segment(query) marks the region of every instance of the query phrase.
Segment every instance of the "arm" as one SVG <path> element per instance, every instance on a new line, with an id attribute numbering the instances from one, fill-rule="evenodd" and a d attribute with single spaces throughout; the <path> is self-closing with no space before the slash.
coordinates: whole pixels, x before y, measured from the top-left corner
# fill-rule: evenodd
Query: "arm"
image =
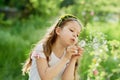
<path id="1" fill-rule="evenodd" d="M 63 80 L 74 80 L 74 73 L 76 60 L 72 59 L 66 68 L 63 74 L 62 79 Z"/>
<path id="2" fill-rule="evenodd" d="M 57 74 L 58 76 L 58 74 L 63 68 L 66 64 L 66 61 L 67 63 L 68 59 L 71 59 L 71 57 L 74 53 L 73 52 L 73 48 L 72 51 L 70 47 L 67 51 L 67 53 L 65 55 L 58 63 L 51 67 L 49 67 L 46 59 L 45 58 L 41 58 L 40 56 L 40 58 L 36 58 L 36 61 L 38 72 L 42 80 L 49 80 L 47 79 L 52 80 L 53 80 L 53 79 Z"/>
<path id="3" fill-rule="evenodd" d="M 75 72 L 75 66 L 76 62 L 80 57 L 83 51 L 79 46 L 78 48 L 78 53 L 73 55 L 72 56 L 70 61 L 63 74 L 62 79 L 63 80 L 74 80 L 75 78 L 75 74 L 74 76 Z M 68 76 L 69 76 L 69 77 L 68 78 Z"/>
<path id="4" fill-rule="evenodd" d="M 64 64 L 65 66 L 68 59 L 64 57 L 63 57 L 60 62 L 59 62 L 55 65 L 51 67 L 49 67 L 46 59 L 42 58 L 36 58 L 36 62 L 39 74 L 42 80 L 49 80 L 47 79 L 52 80 L 53 80 L 54 77 L 61 71 L 64 66 Z"/>

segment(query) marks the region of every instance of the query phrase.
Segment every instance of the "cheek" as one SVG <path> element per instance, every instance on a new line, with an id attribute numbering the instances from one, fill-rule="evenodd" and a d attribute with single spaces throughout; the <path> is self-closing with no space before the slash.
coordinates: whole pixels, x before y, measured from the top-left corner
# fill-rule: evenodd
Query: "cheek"
<path id="1" fill-rule="evenodd" d="M 67 39 L 68 38 L 72 37 L 71 33 L 66 31 L 65 33 L 64 31 L 63 37 L 64 35 Z"/>
<path id="2" fill-rule="evenodd" d="M 59 38 L 64 38 L 64 36 L 65 32 L 61 31 L 63 32 L 60 32 L 59 36 L 61 37 Z"/>
<path id="3" fill-rule="evenodd" d="M 76 42 L 77 44 L 79 40 L 79 39 L 77 37 Z"/>
<path id="4" fill-rule="evenodd" d="M 62 29 L 64 30 L 60 32 L 60 37 L 63 38 L 67 39 L 68 38 L 71 36 L 71 32 L 67 29 Z"/>
<path id="5" fill-rule="evenodd" d="M 63 30 L 61 33 L 62 36 L 66 36 L 70 33 L 66 30 Z"/>

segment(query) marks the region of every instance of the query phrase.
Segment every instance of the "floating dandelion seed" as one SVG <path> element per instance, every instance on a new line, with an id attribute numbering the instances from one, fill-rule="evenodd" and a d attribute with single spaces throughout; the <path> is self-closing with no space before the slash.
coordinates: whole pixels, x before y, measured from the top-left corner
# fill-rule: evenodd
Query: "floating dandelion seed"
<path id="1" fill-rule="evenodd" d="M 98 41 L 98 39 L 96 37 L 93 39 L 93 43 L 99 42 Z"/>
<path id="2" fill-rule="evenodd" d="M 81 47 L 85 47 L 86 44 L 85 40 L 81 40 L 78 45 Z"/>
<path id="3" fill-rule="evenodd" d="M 93 49 L 95 49 L 95 50 L 99 48 L 99 44 L 98 43 L 94 43 L 96 44 L 93 44 Z"/>
<path id="4" fill-rule="evenodd" d="M 106 45 L 107 44 L 107 40 L 104 40 L 103 43 L 103 45 Z"/>

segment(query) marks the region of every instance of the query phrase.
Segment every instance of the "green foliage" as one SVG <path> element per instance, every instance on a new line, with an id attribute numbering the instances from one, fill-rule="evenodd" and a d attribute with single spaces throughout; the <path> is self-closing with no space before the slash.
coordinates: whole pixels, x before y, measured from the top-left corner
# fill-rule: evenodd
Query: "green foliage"
<path id="1" fill-rule="evenodd" d="M 36 44 L 36 42 L 40 40 L 45 33 L 47 26 L 51 23 L 48 23 L 42 20 L 39 19 L 41 18 L 35 17 L 31 17 L 29 20 L 17 21 L 18 22 L 14 24 L 12 28 L 10 27 L 6 28 L 4 27 L 0 27 L 0 49 L 1 47 L 0 52 L 0 70 L 2 74 L 0 74 L 0 79 L 7 80 L 26 80 L 28 78 L 26 74 L 26 76 L 22 76 L 22 71 L 21 73 L 22 66 L 21 62 L 22 64 L 28 56 L 31 49 L 34 44 Z M 47 24 L 44 24 L 45 23 Z"/>
<path id="2" fill-rule="evenodd" d="M 32 5 L 34 9 L 33 13 L 40 15 L 40 16 L 49 17 L 51 14 L 55 16 L 59 8 L 58 6 L 60 3 L 60 1 L 56 0 L 30 0 L 30 2 Z"/>
<path id="3" fill-rule="evenodd" d="M 115 34 L 114 37 L 116 36 L 116 38 L 109 39 L 111 38 L 109 37 L 113 37 L 108 35 L 113 35 L 112 33 L 107 33 L 110 31 L 114 32 L 113 33 L 117 31 L 118 33 L 118 30 L 116 30 L 115 26 L 114 26 L 110 24 L 109 29 L 105 28 L 103 28 L 109 26 L 107 25 L 102 23 L 102 26 L 98 24 L 94 25 L 93 24 L 91 28 L 89 24 L 89 27 L 88 25 L 86 30 L 88 31 L 86 39 L 82 35 L 80 39 L 85 41 L 86 43 L 86 45 L 84 49 L 85 50 L 81 61 L 80 62 L 79 73 L 82 80 L 114 80 L 118 79 L 119 80 L 120 68 L 119 70 L 120 65 L 119 67 L 120 61 L 119 63 L 120 59 L 120 39 L 116 40 L 113 40 L 120 36 L 116 35 Z M 119 29 L 118 26 L 117 27 L 116 25 L 117 29 Z M 100 32 L 103 31 L 103 33 Z M 105 31 L 106 35 L 104 33 Z M 120 24 L 115 24 L 118 25 Z M 102 27 L 103 25 L 104 27 Z"/>
<path id="4" fill-rule="evenodd" d="M 21 70 L 22 66 L 21 63 L 23 63 L 28 56 L 32 46 L 33 45 L 41 39 L 46 32 L 47 27 L 51 25 L 56 18 L 56 16 L 67 13 L 72 14 L 76 16 L 80 19 L 84 26 L 83 31 L 80 35 L 80 41 L 82 41 L 86 42 L 86 46 L 84 48 L 84 53 L 80 62 L 79 70 L 78 70 L 81 80 L 120 80 L 119 74 L 120 74 L 120 43 L 120 29 L 119 24 L 120 26 L 119 19 L 120 9 L 119 0 L 111 0 L 107 1 L 99 0 L 96 1 L 92 0 L 20 0 L 18 4 L 18 0 L 0 0 L 0 9 L 2 9 L 7 6 L 11 8 L 16 8 L 18 11 L 16 16 L 12 16 L 9 12 L 8 14 L 10 15 L 5 14 L 4 12 L 0 13 L 0 64 L 0 69 L 1 73 L 0 76 L 0 80 L 26 80 L 28 79 L 28 75 L 24 76 L 22 76 Z M 6 20 L 5 17 L 9 17 Z"/>
<path id="5" fill-rule="evenodd" d="M 6 5 L 11 8 L 16 8 L 17 10 L 16 16 L 19 18 L 24 18 L 34 14 L 38 15 L 45 18 L 49 18 L 51 16 L 55 16 L 59 14 L 70 13 L 75 15 L 78 16 L 83 23 L 84 26 L 87 26 L 87 24 L 93 21 L 104 21 L 109 22 L 107 21 L 114 20 L 119 21 L 120 7 L 119 9 L 120 5 L 119 6 L 120 1 L 118 0 L 113 0 L 115 1 L 111 0 L 107 1 L 99 0 L 96 1 L 92 0 L 58 0 L 60 1 L 56 0 L 23 0 L 19 1 L 19 3 L 18 4 L 16 0 L 7 0 L 9 1 L 4 0 L 6 1 L 1 1 L 1 4 L 4 4 L 2 8 L 4 9 L 6 6 Z M 5 13 L 5 17 L 8 16 L 5 12 L 4 15 Z M 7 13 L 10 13 L 9 9 Z"/>
<path id="6" fill-rule="evenodd" d="M 73 0 L 63 0 L 60 5 L 60 8 L 64 7 L 68 7 L 68 6 L 76 4 L 75 3 L 75 1 Z"/>
<path id="7" fill-rule="evenodd" d="M 78 16 L 83 23 L 84 26 L 86 27 L 88 23 L 96 21 L 100 21 L 107 22 L 110 20 L 118 19 L 119 22 L 119 14 L 120 8 L 118 7 L 120 7 L 118 3 L 120 2 L 119 0 L 112 1 L 112 0 L 107 1 L 99 0 L 96 1 L 92 0 L 75 0 L 75 1 L 74 5 L 67 7 L 63 8 L 63 11 L 67 12 L 65 13 L 70 13 L 75 15 Z M 115 15 L 117 16 L 113 18 L 114 15 Z"/>
<path id="8" fill-rule="evenodd" d="M 18 77 L 17 75 L 21 74 L 21 71 L 19 69 L 21 68 L 21 64 L 20 64 L 23 58 L 24 59 L 26 58 L 21 54 L 25 54 L 27 52 L 25 52 L 27 48 L 27 46 L 31 46 L 29 44 L 29 42 L 25 41 L 18 36 L 19 37 L 10 34 L 9 32 L 0 31 L 0 41 L 2 41 L 0 44 L 0 49 L 1 47 L 0 54 L 0 61 L 1 65 L 0 67 L 2 74 L 0 76 L 1 79 L 7 80 L 9 78 L 16 77 L 14 78 Z M 12 75 L 12 76 L 10 75 L 11 73 Z M 7 76 L 9 77 L 6 77 Z"/>

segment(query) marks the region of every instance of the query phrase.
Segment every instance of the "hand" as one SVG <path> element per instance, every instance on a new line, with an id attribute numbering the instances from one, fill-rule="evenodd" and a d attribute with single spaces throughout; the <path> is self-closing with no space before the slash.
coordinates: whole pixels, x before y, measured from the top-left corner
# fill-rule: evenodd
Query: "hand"
<path id="1" fill-rule="evenodd" d="M 80 46 L 77 46 L 77 54 L 71 56 L 73 57 L 70 59 L 75 60 L 76 60 L 80 58 L 82 56 L 83 50 Z"/>
<path id="2" fill-rule="evenodd" d="M 69 46 L 67 47 L 65 57 L 69 59 L 71 59 L 72 56 L 78 56 L 82 53 L 80 52 L 81 50 L 78 46 L 72 45 L 73 46 Z"/>

